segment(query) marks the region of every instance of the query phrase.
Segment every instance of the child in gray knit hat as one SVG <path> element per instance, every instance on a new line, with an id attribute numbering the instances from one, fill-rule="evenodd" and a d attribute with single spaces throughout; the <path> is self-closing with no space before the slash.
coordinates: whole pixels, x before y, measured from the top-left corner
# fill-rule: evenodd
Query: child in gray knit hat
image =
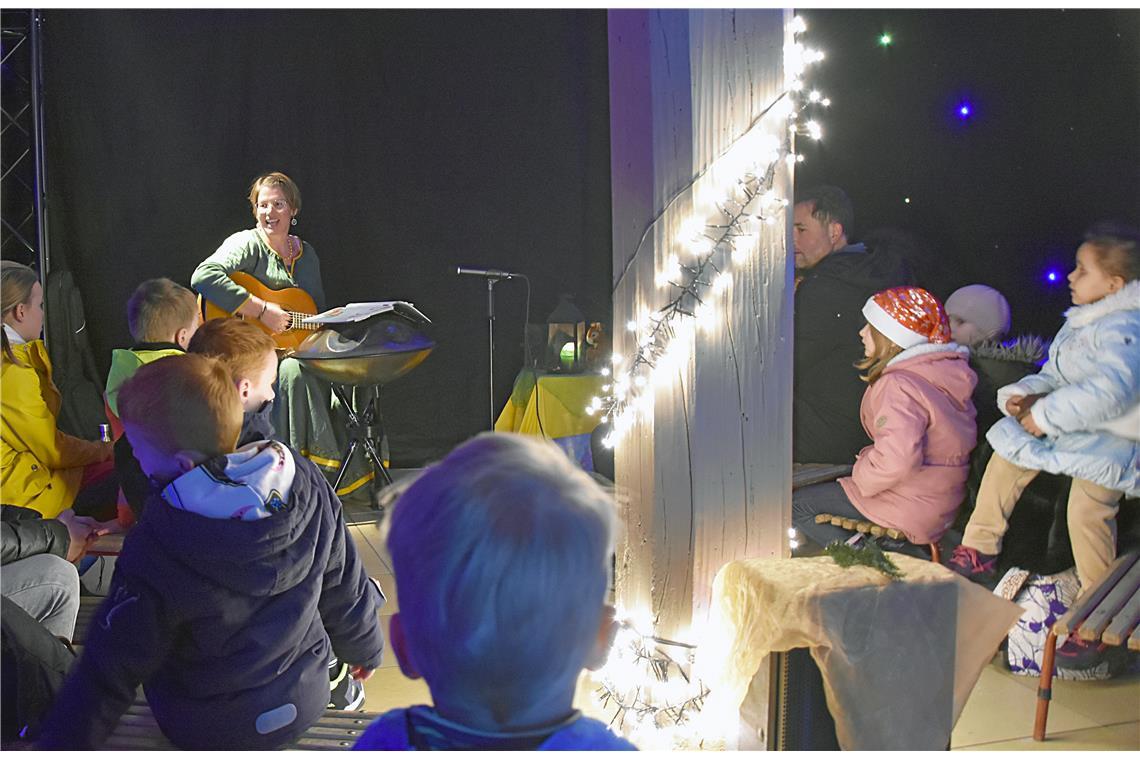
<path id="1" fill-rule="evenodd" d="M 973 284 L 958 289 L 947 298 L 945 307 L 950 323 L 952 339 L 959 344 L 971 347 L 988 340 L 999 340 L 1010 330 L 1010 307 L 1004 296 L 998 291 L 985 285 Z"/>

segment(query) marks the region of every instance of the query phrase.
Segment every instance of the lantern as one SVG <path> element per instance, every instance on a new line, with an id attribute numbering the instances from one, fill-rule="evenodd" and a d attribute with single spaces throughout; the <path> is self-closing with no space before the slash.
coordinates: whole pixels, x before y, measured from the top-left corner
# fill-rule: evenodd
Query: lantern
<path id="1" fill-rule="evenodd" d="M 547 319 L 547 352 L 549 360 L 548 365 L 553 371 L 576 372 L 581 371 L 584 355 L 587 328 L 584 314 L 574 305 L 571 294 L 562 294 L 556 307 Z"/>

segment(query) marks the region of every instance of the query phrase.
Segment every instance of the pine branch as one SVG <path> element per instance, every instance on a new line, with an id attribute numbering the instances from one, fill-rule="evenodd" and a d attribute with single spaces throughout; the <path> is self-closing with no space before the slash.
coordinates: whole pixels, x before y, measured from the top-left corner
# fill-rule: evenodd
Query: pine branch
<path id="1" fill-rule="evenodd" d="M 864 541 L 857 549 L 837 540 L 825 547 L 824 553 L 831 557 L 838 565 L 845 568 L 855 565 L 864 565 L 878 570 L 893 580 L 904 578 L 903 574 L 891 559 L 886 556 L 878 545 L 872 541 Z"/>

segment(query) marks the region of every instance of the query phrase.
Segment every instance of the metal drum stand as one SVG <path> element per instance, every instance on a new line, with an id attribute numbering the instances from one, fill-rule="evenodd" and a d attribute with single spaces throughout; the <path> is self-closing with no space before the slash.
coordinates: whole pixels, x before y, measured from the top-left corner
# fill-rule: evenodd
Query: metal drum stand
<path id="1" fill-rule="evenodd" d="M 347 414 L 347 444 L 333 488 L 338 488 L 354 455 L 361 449 L 371 463 L 374 471 L 386 485 L 392 482 L 380 452 L 383 430 L 379 399 L 382 386 L 406 374 L 423 362 L 437 345 L 421 329 L 428 323 L 418 314 L 402 313 L 398 310 L 366 319 L 318 331 L 304 340 L 293 355 L 308 371 L 328 382 Z M 373 388 L 368 401 L 359 409 L 353 402 L 353 395 L 348 388 Z"/>

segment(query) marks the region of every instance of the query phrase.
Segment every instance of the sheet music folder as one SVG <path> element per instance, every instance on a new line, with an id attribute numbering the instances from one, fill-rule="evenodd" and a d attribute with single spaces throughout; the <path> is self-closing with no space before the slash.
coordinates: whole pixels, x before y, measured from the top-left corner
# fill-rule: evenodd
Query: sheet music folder
<path id="1" fill-rule="evenodd" d="M 340 324 L 358 322 L 383 313 L 392 312 L 416 322 L 425 323 L 431 323 L 430 319 L 417 310 L 412 303 L 401 301 L 381 301 L 377 302 L 368 302 L 350 303 L 340 307 L 333 308 L 300 321 L 299 325 Z"/>

